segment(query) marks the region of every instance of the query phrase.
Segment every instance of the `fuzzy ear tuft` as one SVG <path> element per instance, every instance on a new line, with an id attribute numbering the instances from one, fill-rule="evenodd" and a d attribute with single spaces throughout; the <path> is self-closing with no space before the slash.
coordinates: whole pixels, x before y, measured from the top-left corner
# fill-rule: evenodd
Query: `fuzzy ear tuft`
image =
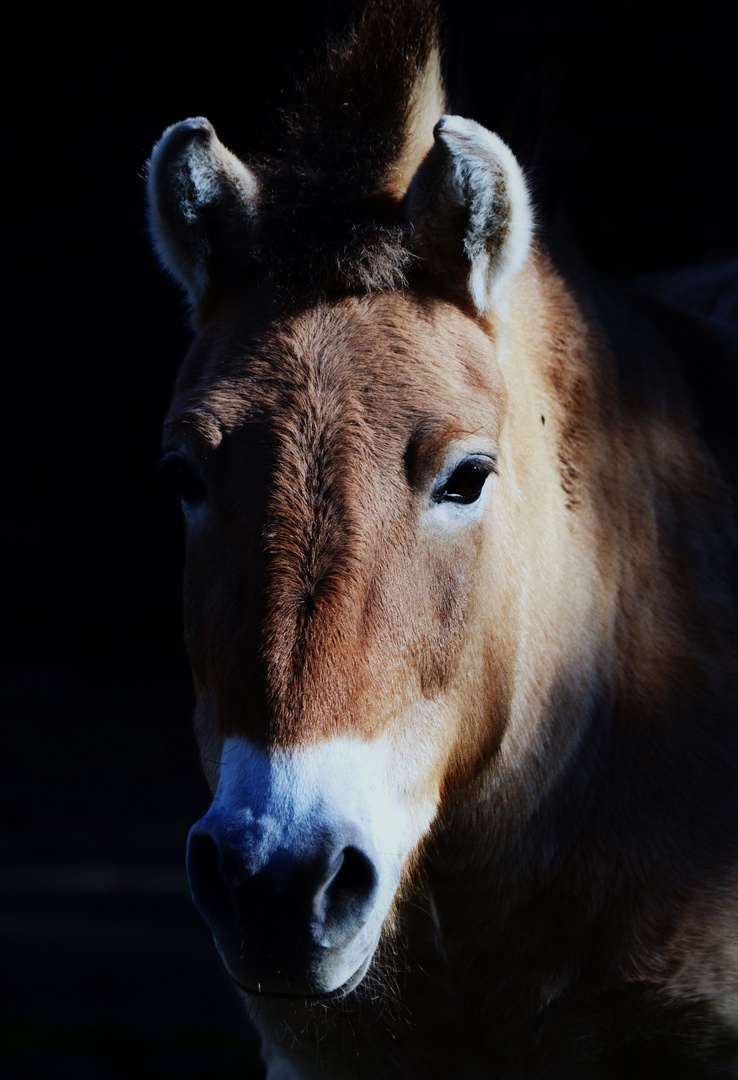
<path id="1" fill-rule="evenodd" d="M 468 292 L 481 315 L 498 306 L 506 282 L 523 264 L 530 248 L 533 226 L 529 197 L 522 172 L 513 154 L 502 140 L 476 122 L 455 116 L 444 116 L 434 128 L 435 142 L 413 180 L 408 199 L 408 214 L 414 230 L 414 246 L 429 272 L 456 290 Z"/>
<path id="2" fill-rule="evenodd" d="M 259 193 L 258 181 L 250 169 L 220 143 L 208 119 L 199 117 L 186 120 L 168 128 L 154 148 L 149 165 L 147 188 L 150 226 L 156 249 L 163 264 L 187 291 L 193 303 L 198 303 L 209 289 L 223 283 L 242 266 L 247 257 L 255 224 Z"/>

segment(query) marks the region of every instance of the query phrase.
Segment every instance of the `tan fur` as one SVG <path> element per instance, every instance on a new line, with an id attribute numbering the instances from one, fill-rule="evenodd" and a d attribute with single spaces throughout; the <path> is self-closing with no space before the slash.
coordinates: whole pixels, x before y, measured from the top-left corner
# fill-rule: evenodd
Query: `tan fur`
<path id="1" fill-rule="evenodd" d="M 433 145 L 433 130 L 438 120 L 446 111 L 445 91 L 441 80 L 439 50 L 435 45 L 426 64 L 418 77 L 413 89 L 408 111 L 406 141 L 401 155 L 393 165 L 382 186 L 387 194 L 399 203 L 406 195 L 417 169 Z"/>
<path id="2" fill-rule="evenodd" d="M 184 619 L 197 692 L 196 726 L 205 768 L 214 791 L 224 743 L 237 736 L 273 755 L 353 737 L 387 747 L 398 806 L 433 807 L 433 823 L 411 851 L 369 973 L 347 996 L 314 1002 L 251 997 L 246 1002 L 264 1039 L 270 1080 L 288 1077 L 561 1080 L 712 1079 L 738 1077 L 737 964 L 738 795 L 736 537 L 732 492 L 700 429 L 689 380 L 663 334 L 627 303 L 564 276 L 539 243 L 508 272 L 506 302 L 480 314 L 476 298 L 425 264 L 401 290 L 366 286 L 292 304 L 276 277 L 232 279 L 202 300 L 196 339 L 180 373 L 165 430 L 165 450 L 184 454 L 208 495 L 189 515 Z M 479 513 L 446 518 L 438 484 L 458 448 L 494 460 Z M 440 84 L 424 67 L 408 112 L 416 121 L 388 178 L 393 200 L 401 199 L 426 148 Z"/>
<path id="3" fill-rule="evenodd" d="M 674 918 L 696 889 L 718 887 L 718 867 L 702 880 L 675 867 L 672 881 L 651 880 L 663 854 L 645 847 L 630 870 L 610 831 L 633 845 L 644 822 L 628 822 L 628 799 L 600 836 L 581 839 L 596 818 L 600 766 L 587 749 L 593 723 L 605 725 L 596 740 L 640 743 L 652 784 L 659 788 L 658 745 L 664 743 L 666 759 L 685 753 L 673 716 L 681 698 L 714 679 L 716 641 L 696 639 L 690 623 L 703 606 L 689 577 L 680 578 L 658 520 L 662 500 L 700 502 L 701 515 L 683 518 L 685 533 L 728 533 L 719 481 L 683 419 L 620 398 L 612 357 L 599 330 L 592 331 L 542 254 L 520 283 L 508 326 L 479 325 L 446 301 L 391 293 L 344 301 L 285 320 L 247 351 L 250 301 L 205 325 L 182 374 L 167 428 L 174 446 L 186 426 L 189 449 L 208 467 L 213 445 L 230 444 L 232 461 L 212 473 L 214 520 L 188 537 L 188 644 L 199 688 L 198 725 L 204 731 L 203 758 L 214 759 L 213 731 L 245 733 L 269 746 L 300 744 L 347 733 L 391 737 L 400 758 L 425 762 L 418 798 L 435 789 L 441 798 L 435 845 L 442 854 L 439 884 L 433 884 L 433 861 L 408 872 L 410 906 L 397 908 L 403 936 L 430 935 L 426 915 L 412 913 L 430 888 L 442 927 L 443 952 L 430 958 L 461 1003 L 469 989 L 481 1027 L 464 1035 L 481 1061 L 519 1052 L 506 1043 L 541 1011 L 568 1000 L 587 972 L 594 996 L 611 986 L 661 984 L 680 1001 L 714 1003 L 721 1024 L 726 1014 L 735 896 L 719 884 L 719 902 L 695 936 L 678 931 Z M 499 460 L 491 516 L 482 529 L 440 544 L 417 526 L 417 500 L 447 442 L 471 432 L 495 445 Z M 458 1048 L 424 990 L 380 991 L 380 1008 L 413 1010 L 410 1062 L 389 1070 L 387 1043 L 372 1031 L 372 982 L 355 993 L 363 1075 L 447 1075 Z M 563 931 L 545 928 L 573 902 L 566 964 L 547 952 Z M 539 820 L 542 806 L 556 805 L 563 784 L 583 818 L 573 823 L 552 808 L 550 826 Z M 600 900 L 579 895 L 609 849 L 620 864 L 605 872 Z M 619 703 L 613 719 L 588 713 L 599 692 Z M 395 730 L 392 717 L 424 716 L 420 731 Z M 693 750 L 711 767 L 710 724 Z M 293 1015 L 296 1005 L 258 1008 L 260 1027 L 272 1011 Z M 415 474 L 408 489 L 402 461 L 411 445 Z M 486 965 L 505 964 L 510 953 L 511 975 L 490 977 Z M 207 424 L 192 422 L 192 384 Z M 625 872 L 635 873 L 635 899 L 622 892 Z M 268 456 L 253 458 L 252 424 Z M 590 918 L 601 958 L 579 924 Z M 267 608 L 260 608 L 254 581 L 265 581 Z M 507 1035 L 488 1019 L 502 1008 Z M 633 766 L 612 764 L 633 784 Z M 433 1061 L 413 1055 L 431 1044 Z"/>

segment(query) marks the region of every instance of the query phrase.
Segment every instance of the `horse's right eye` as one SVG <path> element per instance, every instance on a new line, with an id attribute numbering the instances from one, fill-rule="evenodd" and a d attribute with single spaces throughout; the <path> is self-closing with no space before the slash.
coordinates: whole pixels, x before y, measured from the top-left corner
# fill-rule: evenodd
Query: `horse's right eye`
<path id="1" fill-rule="evenodd" d="M 162 469 L 168 481 L 179 496 L 184 506 L 194 506 L 204 501 L 207 496 L 207 488 L 197 475 L 193 468 L 181 452 L 175 451 L 166 454 L 161 463 Z"/>

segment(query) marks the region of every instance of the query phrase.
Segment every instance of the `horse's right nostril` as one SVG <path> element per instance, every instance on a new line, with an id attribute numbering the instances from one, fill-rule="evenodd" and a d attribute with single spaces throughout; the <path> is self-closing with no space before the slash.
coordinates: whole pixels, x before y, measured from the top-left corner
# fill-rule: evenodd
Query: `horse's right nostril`
<path id="1" fill-rule="evenodd" d="M 229 935 L 235 929 L 237 918 L 234 899 L 222 871 L 220 850 L 214 837 L 206 831 L 193 831 L 188 838 L 187 853 L 187 871 L 192 897 L 196 907 L 213 932 L 223 935 Z"/>

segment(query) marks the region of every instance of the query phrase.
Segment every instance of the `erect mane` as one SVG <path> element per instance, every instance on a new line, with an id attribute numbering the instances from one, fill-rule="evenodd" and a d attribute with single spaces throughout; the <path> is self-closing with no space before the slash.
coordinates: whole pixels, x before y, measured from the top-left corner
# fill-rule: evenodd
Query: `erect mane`
<path id="1" fill-rule="evenodd" d="M 314 63 L 299 92 L 295 109 L 284 117 L 287 138 L 284 149 L 258 167 L 266 196 L 261 206 L 257 259 L 282 294 L 291 296 L 372 291 L 404 285 L 413 259 L 399 207 L 413 174 L 432 142 L 432 128 L 444 109 L 438 45 L 438 12 L 435 0 L 371 0 L 353 28 Z"/>
<path id="2" fill-rule="evenodd" d="M 328 47 L 326 54 L 318 58 L 300 88 L 297 109 L 286 117 L 286 125 L 293 142 L 292 152 L 308 170 L 331 177 L 340 175 L 344 184 L 358 195 L 370 197 L 391 181 L 391 174 L 404 150 L 416 86 L 438 45 L 438 14 L 435 0 L 370 0 L 358 22 L 341 41 Z"/>

